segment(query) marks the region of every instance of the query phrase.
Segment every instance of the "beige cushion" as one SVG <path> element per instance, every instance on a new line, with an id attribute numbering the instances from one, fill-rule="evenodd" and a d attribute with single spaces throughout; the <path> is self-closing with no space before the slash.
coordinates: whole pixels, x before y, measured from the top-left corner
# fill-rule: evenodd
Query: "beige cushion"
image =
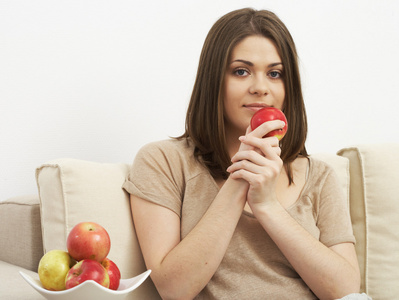
<path id="1" fill-rule="evenodd" d="M 87 221 L 97 222 L 107 230 L 111 239 L 111 249 L 108 257 L 118 265 L 122 274 L 122 278 L 129 278 L 138 275 L 146 270 L 135 233 L 130 210 L 129 196 L 122 188 L 129 166 L 125 164 L 106 164 L 70 159 L 60 159 L 44 164 L 36 170 L 36 177 L 41 205 L 43 244 L 45 252 L 54 249 L 66 249 L 66 242 L 67 236 L 73 226 L 80 222 Z M 139 288 L 129 295 L 133 299 L 155 299 L 159 297 L 151 280 L 147 279 Z"/>
<path id="2" fill-rule="evenodd" d="M 0 261 L 0 299 L 9 300 L 7 299 L 18 300 L 44 300 L 43 296 L 36 291 L 32 286 L 31 287 L 19 273 L 21 271 L 33 278 L 38 279 L 37 273 L 29 270 L 24 269 L 18 266 L 4 262 L 5 261 Z"/>
<path id="3" fill-rule="evenodd" d="M 0 202 L 0 218 L 1 222 L 0 231 L 0 260 L 31 270 L 37 271 L 39 261 L 43 254 L 42 240 L 40 224 L 40 213 L 39 200 L 37 195 L 28 195 L 26 196 L 17 197 L 4 201 Z"/>
<path id="4" fill-rule="evenodd" d="M 364 145 L 340 150 L 338 154 L 347 157 L 350 161 L 351 186 L 350 191 L 350 205 L 351 215 L 354 231 L 357 241 L 356 249 L 358 255 L 362 279 L 362 290 L 375 299 L 397 299 L 399 294 L 399 163 L 399 144 L 383 144 L 381 145 Z"/>

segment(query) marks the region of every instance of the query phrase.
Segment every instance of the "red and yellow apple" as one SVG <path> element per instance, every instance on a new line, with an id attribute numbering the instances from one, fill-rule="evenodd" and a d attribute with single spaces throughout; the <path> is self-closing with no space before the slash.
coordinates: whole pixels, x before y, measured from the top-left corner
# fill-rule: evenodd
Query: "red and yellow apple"
<path id="1" fill-rule="evenodd" d="M 81 222 L 74 226 L 68 235 L 67 240 L 67 248 L 69 253 L 76 261 L 80 261 L 86 259 L 91 259 L 96 261 L 100 263 L 106 258 L 110 250 L 111 244 L 109 235 L 107 231 L 100 225 L 96 223 L 92 222 Z"/>
<path id="2" fill-rule="evenodd" d="M 45 254 L 39 262 L 38 273 L 41 282 L 44 288 L 53 291 L 58 291 L 68 289 L 78 285 L 87 280 L 92 280 L 105 287 L 114 290 L 118 289 L 121 277 L 120 271 L 116 264 L 107 257 L 110 250 L 111 244 L 109 235 L 105 229 L 97 223 L 91 222 L 81 222 L 73 227 L 67 238 L 67 246 L 68 252 L 61 250 L 52 250 Z"/>
<path id="3" fill-rule="evenodd" d="M 68 253 L 62 250 L 51 250 L 44 255 L 41 259 L 39 263 L 38 269 L 38 273 L 40 281 L 45 289 L 53 291 L 58 291 L 65 290 L 65 278 L 70 269 L 75 263 Z"/>
<path id="4" fill-rule="evenodd" d="M 119 269 L 115 263 L 111 260 L 109 258 L 105 258 L 102 262 L 103 267 L 107 270 L 109 277 L 110 282 L 109 287 L 109 288 L 113 290 L 117 290 L 119 286 L 121 277 L 121 274 Z"/>
<path id="5" fill-rule="evenodd" d="M 288 125 L 287 119 L 282 111 L 276 108 L 272 107 L 266 107 L 259 110 L 253 115 L 250 123 L 251 125 L 251 129 L 253 130 L 265 122 L 275 120 L 281 120 L 285 122 L 285 126 L 282 129 L 274 130 L 265 135 L 264 137 L 268 137 L 275 136 L 280 140 L 283 138 L 287 131 Z"/>
<path id="6" fill-rule="evenodd" d="M 69 270 L 65 278 L 64 278 L 66 290 L 72 288 L 88 280 L 92 280 L 105 287 L 109 288 L 110 281 L 109 280 L 109 276 L 107 271 L 102 265 L 102 264 L 94 260 L 89 259 L 85 259 L 80 261 Z"/>

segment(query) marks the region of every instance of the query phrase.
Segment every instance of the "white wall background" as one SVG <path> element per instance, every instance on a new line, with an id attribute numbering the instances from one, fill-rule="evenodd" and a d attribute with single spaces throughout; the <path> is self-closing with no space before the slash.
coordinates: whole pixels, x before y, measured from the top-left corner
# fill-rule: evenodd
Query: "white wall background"
<path id="1" fill-rule="evenodd" d="M 19 195 L 37 193 L 34 175 L 36 167 L 50 159 L 66 157 L 103 162 L 131 162 L 138 149 L 147 142 L 179 135 L 183 132 L 185 113 L 195 76 L 199 56 L 205 36 L 212 25 L 219 17 L 231 10 L 248 6 L 272 10 L 285 22 L 295 39 L 300 56 L 305 96 L 310 126 L 307 147 L 310 152 L 335 152 L 342 147 L 363 143 L 399 142 L 399 119 L 398 115 L 399 89 L 399 0 L 328 1 L 292 0 L 269 1 L 203 0 L 199 1 L 177 0 L 136 1 L 62 0 L 0 0 L 0 200 Z"/>

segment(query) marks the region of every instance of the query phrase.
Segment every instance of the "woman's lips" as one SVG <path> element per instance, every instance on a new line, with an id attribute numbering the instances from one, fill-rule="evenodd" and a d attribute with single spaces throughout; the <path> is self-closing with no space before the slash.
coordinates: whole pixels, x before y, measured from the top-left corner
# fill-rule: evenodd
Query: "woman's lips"
<path id="1" fill-rule="evenodd" d="M 268 107 L 269 107 L 269 105 L 257 103 L 252 104 L 244 105 L 244 107 L 248 109 L 253 111 L 257 111 L 263 108 Z"/>

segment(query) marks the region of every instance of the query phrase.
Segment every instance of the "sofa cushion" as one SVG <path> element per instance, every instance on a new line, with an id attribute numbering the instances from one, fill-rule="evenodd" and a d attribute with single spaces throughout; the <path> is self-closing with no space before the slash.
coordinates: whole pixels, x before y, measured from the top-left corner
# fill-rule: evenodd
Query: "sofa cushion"
<path id="1" fill-rule="evenodd" d="M 109 233 L 111 240 L 111 249 L 108 257 L 119 266 L 123 278 L 133 277 L 145 271 L 146 269 L 134 230 L 131 214 L 129 197 L 122 187 L 130 165 L 124 164 L 107 164 L 71 159 L 59 159 L 47 163 L 36 169 L 36 176 L 41 206 L 41 216 L 44 252 L 54 249 L 66 250 L 66 241 L 68 233 L 77 223 L 85 221 L 93 221 L 103 226 Z M 138 289 L 128 295 L 136 299 L 157 299 L 158 295 L 151 280 L 147 279 Z"/>
<path id="2" fill-rule="evenodd" d="M 0 220 L 2 220 L 0 228 L 0 260 L 31 270 L 37 271 L 39 261 L 43 254 L 42 239 L 40 224 L 40 213 L 39 200 L 37 195 L 27 195 L 25 196 L 17 197 L 4 201 L 0 201 Z"/>
<path id="3" fill-rule="evenodd" d="M 25 300 L 44 300 L 43 296 L 36 291 L 33 287 L 29 285 L 19 273 L 20 270 L 33 278 L 39 279 L 37 273 L 3 261 L 0 261 L 0 299 Z"/>
<path id="4" fill-rule="evenodd" d="M 350 178 L 351 182 L 350 191 L 350 210 L 354 231 L 357 241 L 356 247 L 362 276 L 362 291 L 377 299 L 396 299 L 399 294 L 399 187 L 399 144 L 384 144 L 380 145 L 363 145 L 340 150 L 338 154 L 348 158 L 350 162 Z"/>

